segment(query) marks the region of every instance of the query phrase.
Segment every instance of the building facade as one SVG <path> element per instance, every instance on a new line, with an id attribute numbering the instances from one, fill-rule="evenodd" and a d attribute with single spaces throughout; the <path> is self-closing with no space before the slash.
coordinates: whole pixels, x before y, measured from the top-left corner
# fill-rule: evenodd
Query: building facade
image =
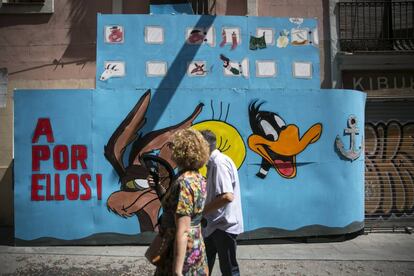
<path id="1" fill-rule="evenodd" d="M 365 201 L 366 227 L 404 227 L 413 225 L 414 197 L 414 149 L 413 145 L 414 99 L 414 1 L 393 1 L 330 1 L 332 68 L 333 87 L 354 89 L 367 92 L 365 135 L 365 152 L 366 156 L 365 173 Z"/>
<path id="2" fill-rule="evenodd" d="M 164 3 L 173 1 L 130 1 L 116 0 L 94 1 L 63 1 L 46 0 L 34 1 L 24 0 L 20 1 L 8 0 L 2 0 L 0 10 L 0 28 L 3 34 L 0 40 L 0 84 L 1 88 L 0 125 L 0 188 L 0 226 L 13 226 L 13 89 L 48 89 L 52 88 L 71 89 L 94 88 L 96 71 L 96 17 L 98 13 L 109 14 L 113 13 L 128 14 L 146 14 L 150 12 L 150 4 Z M 328 4 L 321 0 L 303 1 L 236 0 L 216 1 L 192 1 L 192 6 L 196 13 L 204 13 L 220 15 L 241 15 L 291 17 L 291 16 L 319 18 L 319 25 L 321 56 L 321 78 L 323 87 L 328 87 L 329 71 L 324 70 L 329 62 L 324 59 L 329 48 L 329 40 L 325 38 L 328 21 L 323 15 L 323 6 Z"/>

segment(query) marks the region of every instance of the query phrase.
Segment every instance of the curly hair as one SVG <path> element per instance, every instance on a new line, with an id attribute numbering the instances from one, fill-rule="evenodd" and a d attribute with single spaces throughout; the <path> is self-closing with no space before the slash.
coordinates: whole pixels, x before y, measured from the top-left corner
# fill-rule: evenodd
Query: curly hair
<path id="1" fill-rule="evenodd" d="M 209 149 L 209 145 L 200 132 L 194 129 L 189 128 L 176 132 L 172 138 L 172 158 L 181 169 L 197 170 L 204 166 L 207 162 L 210 154 Z"/>

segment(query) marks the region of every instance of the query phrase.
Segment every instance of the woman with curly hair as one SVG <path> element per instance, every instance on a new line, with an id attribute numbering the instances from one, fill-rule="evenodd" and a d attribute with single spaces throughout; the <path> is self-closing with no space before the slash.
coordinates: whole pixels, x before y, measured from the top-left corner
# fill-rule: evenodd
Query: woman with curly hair
<path id="1" fill-rule="evenodd" d="M 163 212 L 163 216 L 159 229 L 161 235 L 174 235 L 174 244 L 167 254 L 165 260 L 157 266 L 156 275 L 209 275 L 204 243 L 201 233 L 201 227 L 200 223 L 206 198 L 206 179 L 199 173 L 199 169 L 205 165 L 209 157 L 209 145 L 198 130 L 191 129 L 179 130 L 173 137 L 171 145 L 172 149 L 172 159 L 177 165 L 179 169 L 178 176 L 165 195 L 162 199 Z M 175 223 L 170 221 L 169 227 L 166 227 L 162 220 L 167 220 L 173 218 Z"/>

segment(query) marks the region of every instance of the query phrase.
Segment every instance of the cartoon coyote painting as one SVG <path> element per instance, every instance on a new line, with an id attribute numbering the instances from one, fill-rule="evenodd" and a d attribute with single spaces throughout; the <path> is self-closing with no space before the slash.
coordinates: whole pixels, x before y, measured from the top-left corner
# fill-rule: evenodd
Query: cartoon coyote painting
<path id="1" fill-rule="evenodd" d="M 172 136 L 176 131 L 190 127 L 202 110 L 203 104 L 198 104 L 190 116 L 178 124 L 161 129 L 151 131 L 145 134 L 137 135 L 146 122 L 145 116 L 150 103 L 151 91 L 147 90 L 144 94 L 111 136 L 104 150 L 105 157 L 111 164 L 119 176 L 120 184 L 120 190 L 113 192 L 109 197 L 107 201 L 107 208 L 123 218 L 137 216 L 141 233 L 147 231 L 155 231 L 158 217 L 161 205 L 155 190 L 148 186 L 147 179 L 149 172 L 141 160 L 144 154 L 156 152 L 158 157 L 167 162 L 173 169 L 177 166 L 171 158 L 171 150 L 169 146 L 170 140 Z M 165 171 L 160 171 L 160 181 L 166 183 L 170 183 L 172 177 Z M 128 146 L 132 146 L 129 154 L 128 163 L 124 162 L 124 155 Z"/>

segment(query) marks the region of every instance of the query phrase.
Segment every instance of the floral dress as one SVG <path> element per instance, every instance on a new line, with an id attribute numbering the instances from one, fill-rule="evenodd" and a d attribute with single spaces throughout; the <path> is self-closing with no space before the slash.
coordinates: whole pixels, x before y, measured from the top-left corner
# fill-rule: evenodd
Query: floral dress
<path id="1" fill-rule="evenodd" d="M 188 239 L 186 252 L 183 269 L 183 275 L 208 275 L 208 268 L 204 242 L 201 232 L 201 228 L 200 221 L 206 198 L 206 181 L 204 177 L 197 172 L 190 171 L 184 173 L 178 177 L 165 196 L 162 201 L 163 212 L 170 215 L 162 217 L 159 229 L 161 235 L 171 235 L 175 238 L 176 229 L 175 224 L 171 223 L 172 214 L 184 215 L 192 217 L 191 224 L 191 229 L 188 235 Z M 171 275 L 174 255 L 173 245 L 172 245 L 167 257 L 163 263 L 158 266 L 155 275 Z M 167 219 L 170 222 L 166 223 Z"/>

